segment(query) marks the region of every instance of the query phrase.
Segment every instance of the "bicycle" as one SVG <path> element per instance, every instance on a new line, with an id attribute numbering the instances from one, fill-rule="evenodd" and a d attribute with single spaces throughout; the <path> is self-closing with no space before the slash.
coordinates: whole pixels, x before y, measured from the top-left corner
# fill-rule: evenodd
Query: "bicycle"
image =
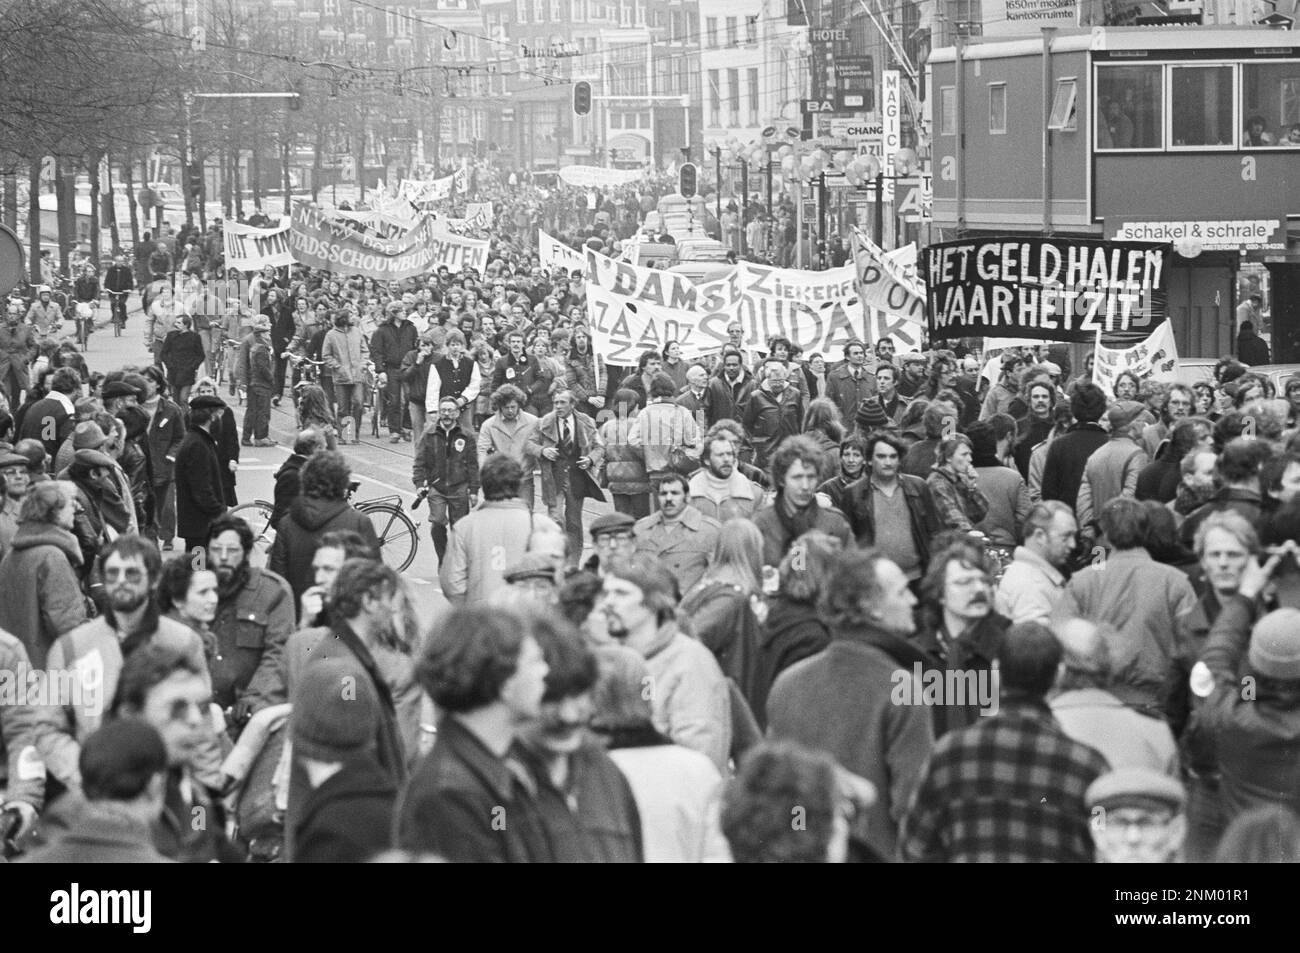
<path id="1" fill-rule="evenodd" d="M 400 573 L 405 571 L 413 562 L 419 547 L 418 522 L 413 522 L 406 513 L 400 495 L 394 495 L 356 502 L 354 507 L 369 517 L 379 542 L 381 558 L 386 565 Z M 263 566 L 275 537 L 275 530 L 271 523 L 273 504 L 263 500 L 255 500 L 232 508 L 229 514 L 246 519 L 254 533 L 254 553 L 260 554 Z M 346 499 L 350 502 L 360 485 L 359 481 L 351 481 Z M 421 491 L 409 508 L 414 511 L 426 497 L 427 491 Z"/>
<path id="2" fill-rule="evenodd" d="M 109 296 L 111 316 L 115 337 L 121 337 L 126 319 L 128 291 L 115 292 L 111 290 L 107 292 Z"/>
<path id="3" fill-rule="evenodd" d="M 92 306 L 85 302 L 79 302 L 75 308 L 74 317 L 76 340 L 80 350 L 84 353 L 87 349 L 89 335 L 93 332 L 93 319 L 94 311 Z"/>

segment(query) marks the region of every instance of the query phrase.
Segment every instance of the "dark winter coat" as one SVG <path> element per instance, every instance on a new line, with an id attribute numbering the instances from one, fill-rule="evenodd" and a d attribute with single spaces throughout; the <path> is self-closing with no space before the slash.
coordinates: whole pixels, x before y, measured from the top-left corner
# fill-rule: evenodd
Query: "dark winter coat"
<path id="1" fill-rule="evenodd" d="M 196 381 L 198 368 L 203 364 L 206 358 L 202 338 L 197 331 L 186 331 L 179 327 L 175 327 L 166 335 L 160 354 L 161 360 L 168 370 L 168 382 L 174 390 L 193 385 Z"/>
<path id="2" fill-rule="evenodd" d="M 191 424 L 176 454 L 176 498 L 177 532 L 184 539 L 204 538 L 211 523 L 226 511 L 221 469 L 216 442 L 213 437 L 201 428 Z"/>
<path id="3" fill-rule="evenodd" d="M 371 520 L 344 500 L 328 500 L 317 497 L 299 496 L 290 506 L 286 517 L 278 523 L 268 558 L 268 568 L 288 581 L 293 592 L 295 608 L 299 608 L 300 596 L 314 584 L 312 559 L 321 537 L 331 531 L 354 531 L 360 534 L 370 548 L 375 558 L 379 557 L 379 545 Z"/>
<path id="4" fill-rule="evenodd" d="M 9 550 L 0 562 L 0 589 L 5 595 L 0 601 L 0 627 L 22 641 L 34 669 L 44 669 L 49 649 L 59 637 L 87 620 L 87 606 L 79 584 L 84 560 L 77 538 L 68 530 L 53 524 L 25 522 L 20 524 Z"/>
<path id="5" fill-rule="evenodd" d="M 294 830 L 290 834 L 294 842 L 293 859 L 295 863 L 362 863 L 390 846 L 397 786 L 390 777 L 369 754 L 344 763 L 343 768 L 307 794 Z"/>

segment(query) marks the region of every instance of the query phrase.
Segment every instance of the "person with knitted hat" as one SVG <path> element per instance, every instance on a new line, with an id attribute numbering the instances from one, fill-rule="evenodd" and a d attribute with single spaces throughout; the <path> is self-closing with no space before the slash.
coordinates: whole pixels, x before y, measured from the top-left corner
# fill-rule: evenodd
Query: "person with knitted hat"
<path id="1" fill-rule="evenodd" d="M 392 775 L 379 766 L 375 754 L 375 740 L 380 719 L 380 700 L 373 682 L 355 658 L 325 658 L 308 665 L 294 693 L 290 728 L 293 756 L 305 771 L 310 787 L 289 836 L 293 842 L 292 855 L 296 863 L 365 861 L 389 846 L 397 787 Z"/>
<path id="2" fill-rule="evenodd" d="M 1188 823 L 1184 811 L 1186 795 L 1182 784 L 1170 775 L 1145 767 L 1128 766 L 1113 770 L 1097 778 L 1088 788 L 1085 796 L 1097 861 L 1101 863 L 1168 863 L 1180 861 Z"/>

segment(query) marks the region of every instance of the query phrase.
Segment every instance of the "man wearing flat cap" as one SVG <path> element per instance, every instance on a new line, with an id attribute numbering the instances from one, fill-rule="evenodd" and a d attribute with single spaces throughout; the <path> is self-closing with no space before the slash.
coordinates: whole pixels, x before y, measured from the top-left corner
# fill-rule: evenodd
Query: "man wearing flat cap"
<path id="1" fill-rule="evenodd" d="M 1086 799 L 1092 836 L 1096 849 L 1096 860 L 1101 863 L 1171 863 L 1180 861 L 1187 825 L 1184 809 L 1186 798 L 1183 785 L 1170 775 L 1142 767 L 1126 767 L 1103 774 L 1088 787 Z"/>
<path id="2" fill-rule="evenodd" d="M 583 566 L 585 570 L 603 575 L 602 566 L 607 566 L 614 558 L 629 557 L 636 553 L 635 519 L 628 514 L 613 512 L 601 516 L 594 520 L 590 529 L 594 553 Z"/>

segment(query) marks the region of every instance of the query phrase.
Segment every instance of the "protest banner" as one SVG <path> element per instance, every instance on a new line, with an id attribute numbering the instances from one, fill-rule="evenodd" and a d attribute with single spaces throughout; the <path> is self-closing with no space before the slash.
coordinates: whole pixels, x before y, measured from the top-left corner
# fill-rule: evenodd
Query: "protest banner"
<path id="1" fill-rule="evenodd" d="M 691 287 L 687 279 L 685 292 L 676 273 L 642 269 L 604 259 L 615 267 L 612 271 L 595 262 L 594 272 L 608 280 L 587 282 L 588 311 L 595 348 L 612 365 L 634 365 L 641 350 L 674 341 L 681 345 L 684 359 L 693 359 L 717 352 L 728 342 L 727 327 L 738 323 L 742 329 L 742 347 L 765 352 L 771 337 L 785 337 L 808 353 L 836 354 L 849 339 L 866 340 L 866 321 L 855 292 L 852 266 L 823 272 L 804 272 L 743 263 L 726 278 Z M 639 277 L 636 270 L 650 273 Z"/>
<path id="2" fill-rule="evenodd" d="M 583 252 L 571 248 L 544 232 L 539 230 L 538 251 L 539 260 L 543 268 L 550 269 L 561 268 L 568 274 L 575 270 L 586 270 L 586 258 Z"/>
<path id="3" fill-rule="evenodd" d="M 495 220 L 493 202 L 475 202 L 466 204 L 466 220 L 474 224 L 478 227 L 490 227 Z"/>
<path id="4" fill-rule="evenodd" d="M 1177 378 L 1177 347 L 1173 332 L 1172 323 L 1166 320 L 1145 340 L 1127 348 L 1113 348 L 1103 345 L 1099 337 L 1095 346 L 1093 372 L 1093 380 L 1106 394 L 1109 399 L 1114 399 L 1114 382 L 1121 372 L 1128 371 L 1141 380 L 1149 379 L 1160 382 L 1174 382 Z"/>
<path id="5" fill-rule="evenodd" d="M 620 186 L 639 181 L 645 176 L 642 170 L 626 170 L 580 165 L 562 167 L 558 173 L 559 179 L 570 186 L 586 188 L 607 188 Z"/>
<path id="6" fill-rule="evenodd" d="M 1145 338 L 1165 319 L 1171 245 L 1070 238 L 991 237 L 940 243 L 926 247 L 919 264 L 926 291 L 926 316 L 931 341 L 968 337 L 1003 336 L 1092 343 L 1099 331 L 1108 347 L 1125 348 Z"/>
<path id="7" fill-rule="evenodd" d="M 444 200 L 450 196 L 455 186 L 457 175 L 453 174 L 432 180 L 415 180 L 405 179 L 401 181 L 398 193 L 400 199 L 415 205 Z"/>
<path id="8" fill-rule="evenodd" d="M 905 266 L 892 259 L 859 229 L 854 227 L 852 237 L 857 287 L 857 292 L 864 306 L 902 317 L 919 324 L 925 320 L 925 299 L 924 288 L 908 276 Z"/>
<path id="9" fill-rule="evenodd" d="M 277 267 L 292 264 L 294 260 L 289 244 L 289 224 L 269 229 L 250 226 L 235 222 L 223 223 L 223 237 L 225 268 L 233 268 L 242 271 L 255 271 L 269 265 Z"/>
<path id="10" fill-rule="evenodd" d="M 344 274 L 355 274 L 382 280 L 398 280 L 416 276 L 445 265 L 454 272 L 471 267 L 482 271 L 486 264 L 489 242 L 454 236 L 426 215 L 419 218 L 414 228 L 395 238 L 386 238 L 357 227 L 357 223 L 322 210 L 308 203 L 299 203 L 294 209 L 290 233 L 290 243 L 294 260 L 310 266 Z"/>

